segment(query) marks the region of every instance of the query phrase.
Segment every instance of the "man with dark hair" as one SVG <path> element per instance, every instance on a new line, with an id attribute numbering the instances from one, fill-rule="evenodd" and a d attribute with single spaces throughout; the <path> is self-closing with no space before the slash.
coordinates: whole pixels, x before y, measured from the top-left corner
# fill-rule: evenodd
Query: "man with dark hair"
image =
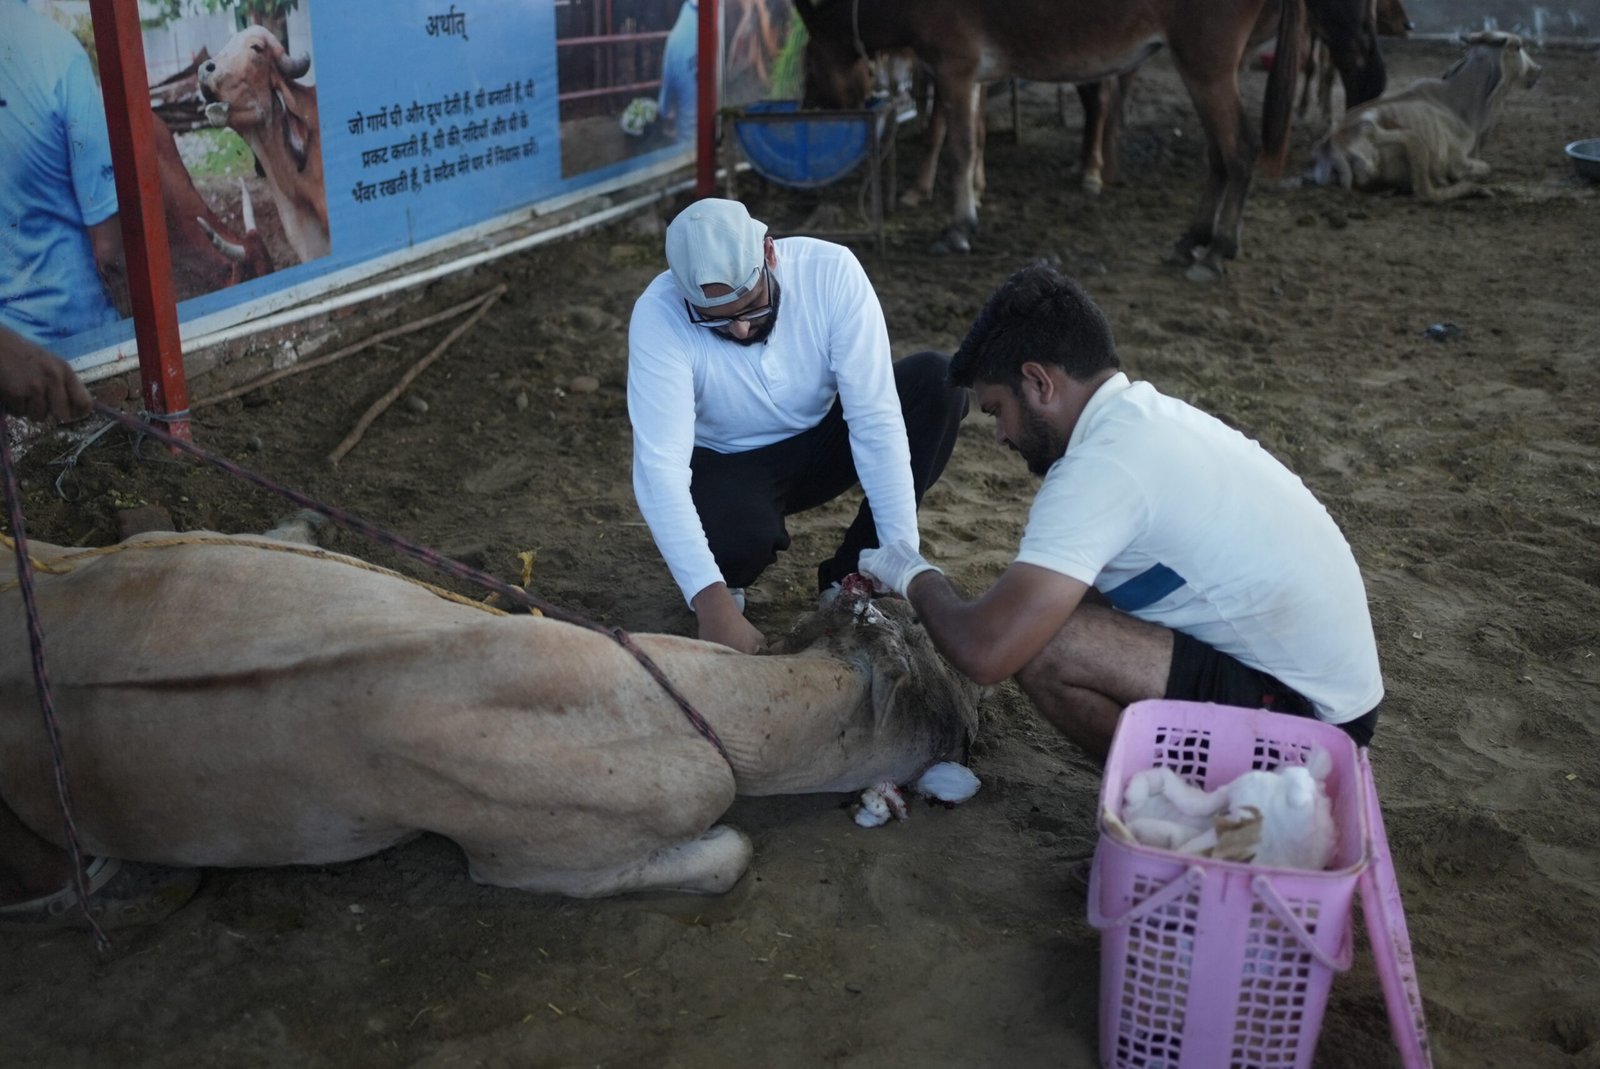
<path id="1" fill-rule="evenodd" d="M 834 500 L 860 483 L 866 497 L 834 554 L 817 566 L 818 589 L 825 596 L 856 569 L 859 551 L 891 540 L 917 547 L 917 505 L 948 462 L 967 403 L 966 391 L 947 384 L 948 357 L 928 351 L 893 362 L 883 312 L 865 272 L 847 247 L 806 237 L 772 238 L 738 201 L 708 198 L 685 207 L 666 229 L 667 268 L 649 285 L 634 306 L 629 335 L 628 408 L 634 431 L 633 482 L 639 508 L 686 601 L 698 616 L 698 637 L 749 653 L 763 648 L 764 637 L 743 615 L 745 589 L 791 544 L 784 518 Z"/>
<path id="2" fill-rule="evenodd" d="M 1166 697 L 1268 709 L 1311 717 L 1340 726 L 1361 746 L 1371 741 L 1383 688 L 1363 582 L 1350 548 L 1327 511 L 1297 477 L 1256 443 L 1213 417 L 1122 374 L 1110 326 L 1101 311 L 1077 284 L 1043 263 L 1018 271 L 990 298 L 952 362 L 951 382 L 971 387 L 981 410 L 995 418 L 996 441 L 1016 451 L 1044 481 L 1032 506 L 1017 559 L 985 594 L 968 602 L 910 545 L 892 544 L 860 554 L 861 571 L 910 600 L 938 648 L 960 669 L 983 684 L 1014 677 L 1044 717 L 1093 756 L 1105 758 L 1123 707 L 1137 700 Z M 1084 600 L 1092 584 L 1103 597 Z"/>

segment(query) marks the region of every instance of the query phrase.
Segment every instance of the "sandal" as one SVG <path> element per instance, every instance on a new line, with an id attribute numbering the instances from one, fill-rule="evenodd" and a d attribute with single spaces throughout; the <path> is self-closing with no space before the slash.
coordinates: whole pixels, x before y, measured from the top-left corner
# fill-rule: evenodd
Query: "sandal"
<path id="1" fill-rule="evenodd" d="M 118 858 L 92 858 L 85 870 L 90 895 L 89 912 L 102 929 L 109 930 L 152 923 L 165 918 L 191 898 L 201 882 L 201 870 L 121 862 Z M 0 930 L 38 932 L 60 929 L 88 929 L 88 924 L 78 903 L 75 886 L 71 884 L 51 894 L 0 908 Z"/>

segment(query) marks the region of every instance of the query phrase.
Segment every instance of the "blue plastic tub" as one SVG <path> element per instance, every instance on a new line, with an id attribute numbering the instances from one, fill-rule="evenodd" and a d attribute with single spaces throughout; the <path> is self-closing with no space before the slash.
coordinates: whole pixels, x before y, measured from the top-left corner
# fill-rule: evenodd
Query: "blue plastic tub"
<path id="1" fill-rule="evenodd" d="M 827 186 L 847 176 L 869 157 L 873 143 L 871 122 L 881 123 L 888 109 L 875 102 L 869 114 L 854 112 L 832 117 L 825 111 L 806 112 L 809 117 L 790 120 L 750 121 L 734 120 L 734 133 L 753 169 L 768 181 L 792 188 L 809 189 Z M 798 100 L 774 100 L 751 104 L 743 110 L 745 115 L 799 113 Z"/>

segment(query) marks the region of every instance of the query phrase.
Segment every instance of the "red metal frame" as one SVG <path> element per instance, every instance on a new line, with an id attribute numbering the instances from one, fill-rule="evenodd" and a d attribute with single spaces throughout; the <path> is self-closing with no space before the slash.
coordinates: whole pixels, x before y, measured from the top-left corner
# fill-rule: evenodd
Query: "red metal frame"
<path id="1" fill-rule="evenodd" d="M 89 0 L 107 116 L 139 362 L 144 406 L 152 415 L 172 417 L 168 429 L 175 436 L 189 441 L 188 398 L 172 279 L 170 254 L 151 124 L 156 121 L 149 104 L 149 92 L 137 0 Z"/>
<path id="2" fill-rule="evenodd" d="M 716 155 L 715 126 L 721 64 L 718 0 L 698 0 L 697 87 L 696 196 L 702 198 L 712 196 L 715 191 Z"/>

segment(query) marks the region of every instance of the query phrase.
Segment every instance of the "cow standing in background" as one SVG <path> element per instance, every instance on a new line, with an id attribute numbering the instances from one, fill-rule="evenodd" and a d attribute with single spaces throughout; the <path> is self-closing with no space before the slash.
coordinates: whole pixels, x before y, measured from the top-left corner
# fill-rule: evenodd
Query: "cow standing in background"
<path id="1" fill-rule="evenodd" d="M 321 151 L 316 89 L 297 81 L 310 70 L 310 56 L 291 57 L 274 35 L 261 26 L 252 26 L 236 34 L 215 57 L 200 66 L 199 85 L 210 123 L 234 129 L 249 145 L 272 193 L 290 245 L 302 262 L 326 255 L 331 247 Z"/>

